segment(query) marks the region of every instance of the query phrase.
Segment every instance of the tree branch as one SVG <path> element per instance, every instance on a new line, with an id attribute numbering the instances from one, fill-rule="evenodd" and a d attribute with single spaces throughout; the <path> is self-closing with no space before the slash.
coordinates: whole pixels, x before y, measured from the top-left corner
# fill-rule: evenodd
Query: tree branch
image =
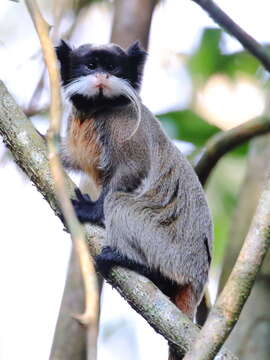
<path id="1" fill-rule="evenodd" d="M 109 281 L 122 295 L 137 312 L 141 314 L 156 331 L 173 343 L 178 345 L 179 354 L 185 353 L 192 345 L 199 331 L 197 327 L 181 313 L 159 289 L 152 284 L 151 281 L 131 271 L 116 266 L 111 273 Z M 57 215 L 61 215 L 58 207 L 53 187 L 53 181 L 50 174 L 46 148 L 44 141 L 35 130 L 31 123 L 25 116 L 8 93 L 2 82 L 0 82 L 0 132 L 5 142 L 13 154 L 16 162 L 21 167 L 43 195 Z M 104 231 L 96 226 L 85 225 L 90 253 L 94 256 L 98 254 L 104 241 Z M 67 177 L 67 184 L 70 196 L 74 194 L 74 185 L 71 180 Z M 221 350 L 220 355 L 230 359 L 237 359 L 226 350 Z"/>
<path id="2" fill-rule="evenodd" d="M 204 9 L 209 15 L 212 19 L 240 42 L 245 49 L 249 51 L 252 55 L 258 59 L 258 60 L 264 67 L 268 71 L 270 71 L 270 58 L 265 48 L 262 46 L 229 17 L 222 9 L 211 0 L 191 0 Z"/>
<path id="3" fill-rule="evenodd" d="M 210 173 L 214 167 L 223 155 L 246 142 L 247 141 L 257 136 L 268 133 L 270 130 L 270 118 L 267 116 L 263 116 L 251 120 L 245 123 L 227 131 L 218 133 L 211 138 L 206 144 L 198 156 L 196 156 L 193 162 L 195 170 L 199 178 L 200 182 L 204 185 Z"/>
<path id="4" fill-rule="evenodd" d="M 140 40 L 140 41 L 145 50 L 148 48 L 149 35 L 152 16 L 153 14 L 154 8 L 158 0 L 144 0 L 143 2 L 140 0 L 116 0 L 114 6 L 114 19 L 112 29 L 111 38 L 111 42 L 116 43 L 125 48 L 129 45 L 136 40 Z"/>
<path id="5" fill-rule="evenodd" d="M 58 71 L 56 54 L 51 40 L 48 33 L 48 27 L 41 14 L 35 0 L 26 0 L 27 7 L 37 32 L 48 71 L 49 75 L 51 100 L 50 113 L 50 127 L 47 134 L 49 157 L 49 164 L 55 187 L 57 200 L 58 200 L 73 241 L 73 243 L 79 262 L 84 285 L 85 295 L 85 310 L 83 314 L 76 314 L 76 319 L 86 326 L 89 345 L 87 348 L 87 359 L 91 360 L 95 360 L 97 356 L 98 315 L 99 311 L 99 295 L 97 281 L 94 264 L 92 259 L 89 255 L 85 237 L 85 232 L 76 215 L 67 192 L 64 172 L 59 154 L 60 144 L 61 112 L 61 102 L 60 79 Z"/>
<path id="6" fill-rule="evenodd" d="M 216 303 L 212 309 L 206 322 L 199 335 L 193 348 L 185 355 L 184 360 L 212 360 L 232 330 L 249 295 L 254 282 L 270 244 L 270 177 L 268 173 L 267 183 L 264 190 L 261 195 L 253 220 L 246 238 L 230 277 Z"/>
<path id="7" fill-rule="evenodd" d="M 53 342 L 49 359 L 52 360 L 83 360 L 87 359 L 87 346 L 85 328 L 70 315 L 83 312 L 84 304 L 84 290 L 79 265 L 73 248 L 69 264 L 65 287 L 57 323 L 55 329 Z"/>
<path id="8" fill-rule="evenodd" d="M 251 141 L 246 170 L 245 178 L 242 184 L 233 218 L 229 236 L 230 241 L 226 249 L 221 276 L 219 283 L 219 292 L 222 290 L 236 261 L 246 236 L 261 195 L 269 169 L 270 147 L 270 134 L 257 138 Z M 269 312 L 270 284 L 270 252 L 268 251 L 249 297 L 242 311 L 239 319 L 227 344 L 234 351 L 238 353 L 241 358 L 246 360 L 263 359 L 269 359 L 269 350 L 270 324 L 268 316 Z"/>
<path id="9" fill-rule="evenodd" d="M 74 290 L 77 291 L 77 296 L 83 296 L 83 292 L 78 290 L 80 290 L 81 282 L 76 283 L 72 276 L 68 276 L 66 280 L 65 291 L 63 295 L 62 303 L 55 331 L 53 345 L 51 351 L 51 360 L 57 358 L 57 360 L 80 360 L 86 358 L 85 351 L 86 346 L 85 341 L 85 335 L 82 328 L 73 324 L 69 314 L 72 313 L 71 308 L 82 302 L 82 299 L 74 298 Z M 156 0 L 148 0 L 144 1 L 143 6 L 141 0 L 135 0 L 130 7 L 130 0 L 127 7 L 125 0 L 119 0 L 114 5 L 114 13 L 112 29 L 112 37 L 111 42 L 114 42 L 124 47 L 139 39 L 146 50 L 148 40 L 152 14 Z M 89 176 L 85 176 L 79 186 L 83 193 L 88 193 L 92 199 L 96 199 L 99 193 Z M 69 264 L 69 274 L 76 273 L 76 269 L 71 269 L 74 265 L 74 261 Z M 101 291 L 103 279 L 100 275 L 98 278 Z M 78 15 L 73 23 L 75 24 L 81 19 Z M 127 36 L 127 27 L 129 28 L 128 37 Z M 125 10 L 123 17 L 123 9 Z"/>

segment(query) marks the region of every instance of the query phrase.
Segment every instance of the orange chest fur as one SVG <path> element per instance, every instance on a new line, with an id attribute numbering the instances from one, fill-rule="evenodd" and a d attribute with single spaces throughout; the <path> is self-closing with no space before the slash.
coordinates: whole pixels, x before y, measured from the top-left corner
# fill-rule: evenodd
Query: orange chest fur
<path id="1" fill-rule="evenodd" d="M 95 182 L 99 185 L 101 181 L 101 172 L 99 168 L 101 152 L 101 144 L 99 140 L 98 135 L 95 128 L 94 119 L 86 119 L 82 122 L 77 118 L 70 119 L 71 120 L 67 138 L 68 144 L 69 154 L 75 164 L 84 172 L 91 176 Z"/>

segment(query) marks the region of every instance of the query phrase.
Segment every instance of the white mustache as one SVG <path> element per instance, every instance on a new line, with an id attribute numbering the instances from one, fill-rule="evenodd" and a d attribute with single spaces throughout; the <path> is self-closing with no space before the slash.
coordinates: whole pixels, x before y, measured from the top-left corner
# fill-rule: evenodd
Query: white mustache
<path id="1" fill-rule="evenodd" d="M 99 93 L 101 84 L 104 85 L 103 90 L 103 96 L 109 98 L 116 97 L 122 95 L 127 97 L 134 105 L 136 109 L 137 115 L 137 120 L 134 128 L 132 132 L 125 140 L 130 140 L 134 135 L 138 129 L 141 121 L 141 105 L 139 96 L 135 89 L 133 88 L 127 80 L 119 78 L 115 76 L 111 75 L 107 78 L 103 76 L 88 75 L 79 77 L 68 84 L 64 88 L 64 93 L 65 97 L 69 99 L 74 95 L 79 94 L 89 98 L 94 97 Z"/>

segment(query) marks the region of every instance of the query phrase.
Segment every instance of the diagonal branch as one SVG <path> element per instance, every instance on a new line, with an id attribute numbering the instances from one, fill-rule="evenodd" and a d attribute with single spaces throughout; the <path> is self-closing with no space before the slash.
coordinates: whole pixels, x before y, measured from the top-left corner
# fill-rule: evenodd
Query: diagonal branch
<path id="1" fill-rule="evenodd" d="M 230 276 L 223 290 L 216 303 L 212 309 L 206 322 L 200 333 L 194 346 L 185 356 L 184 360 L 212 360 L 232 330 L 249 295 L 257 275 L 270 244 L 270 175 L 268 174 L 266 187 L 262 193 L 251 225 L 243 246 Z"/>
<path id="2" fill-rule="evenodd" d="M 263 116 L 251 120 L 243 124 L 224 132 L 221 132 L 213 136 L 206 144 L 202 150 L 199 154 L 193 161 L 195 170 L 203 186 L 206 182 L 206 181 L 214 167 L 223 155 L 246 142 L 247 141 L 257 136 L 270 132 L 270 118 L 267 116 Z"/>
<path id="3" fill-rule="evenodd" d="M 179 354 L 185 353 L 192 345 L 199 331 L 197 327 L 182 314 L 170 301 L 166 296 L 147 279 L 133 272 L 126 269 L 116 267 L 112 272 L 109 281 L 121 294 L 138 313 L 142 315 L 155 330 L 173 343 L 178 345 Z M 46 148 L 43 138 L 36 132 L 32 124 L 25 116 L 8 93 L 2 82 L 0 82 L 0 133 L 3 137 L 5 142 L 13 154 L 16 162 L 25 172 L 45 198 L 49 203 L 56 215 L 60 216 L 60 211 L 58 207 L 54 192 L 53 183 L 50 173 Z M 89 250 L 93 256 L 97 255 L 100 251 L 105 233 L 103 230 L 95 226 L 86 225 L 87 242 L 89 246 Z M 228 360 L 237 359 L 225 349 L 219 353 Z M 67 183 L 70 197 L 74 192 L 74 185 L 71 180 L 67 177 Z"/>
<path id="4" fill-rule="evenodd" d="M 262 46 L 229 17 L 222 9 L 211 0 L 191 0 L 203 8 L 209 15 L 213 20 L 223 28 L 240 42 L 245 49 L 249 51 L 252 55 L 258 59 L 267 71 L 270 71 L 270 58 L 265 48 Z"/>

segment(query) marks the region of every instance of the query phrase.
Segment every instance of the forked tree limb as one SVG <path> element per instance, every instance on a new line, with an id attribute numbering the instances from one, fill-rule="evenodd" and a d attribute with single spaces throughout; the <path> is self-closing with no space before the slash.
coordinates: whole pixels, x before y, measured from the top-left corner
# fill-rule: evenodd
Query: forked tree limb
<path id="1" fill-rule="evenodd" d="M 197 327 L 181 313 L 161 291 L 149 280 L 133 272 L 123 268 L 115 267 L 111 273 L 110 282 L 139 314 L 145 318 L 154 329 L 168 340 L 178 345 L 179 354 L 185 353 L 192 345 L 199 331 Z M 37 132 L 29 120 L 28 120 L 7 91 L 3 83 L 0 81 L 0 133 L 3 137 L 4 141 L 12 153 L 17 163 L 24 171 L 49 203 L 55 213 L 59 216 L 60 212 L 55 195 L 53 181 L 50 174 L 46 145 L 43 139 Z M 85 225 L 89 250 L 93 256 L 97 255 L 100 251 L 105 233 L 102 229 L 96 226 Z M 225 349 L 222 349 L 219 354 L 225 359 L 235 359 L 237 358 Z M 71 180 L 67 177 L 67 184 L 70 196 L 74 195 L 74 185 Z"/>
<path id="2" fill-rule="evenodd" d="M 226 14 L 214 1 L 210 0 L 191 0 L 204 9 L 214 21 L 240 42 L 242 46 L 258 60 L 264 67 L 270 73 L 270 57 L 266 49 L 245 31 Z"/>

